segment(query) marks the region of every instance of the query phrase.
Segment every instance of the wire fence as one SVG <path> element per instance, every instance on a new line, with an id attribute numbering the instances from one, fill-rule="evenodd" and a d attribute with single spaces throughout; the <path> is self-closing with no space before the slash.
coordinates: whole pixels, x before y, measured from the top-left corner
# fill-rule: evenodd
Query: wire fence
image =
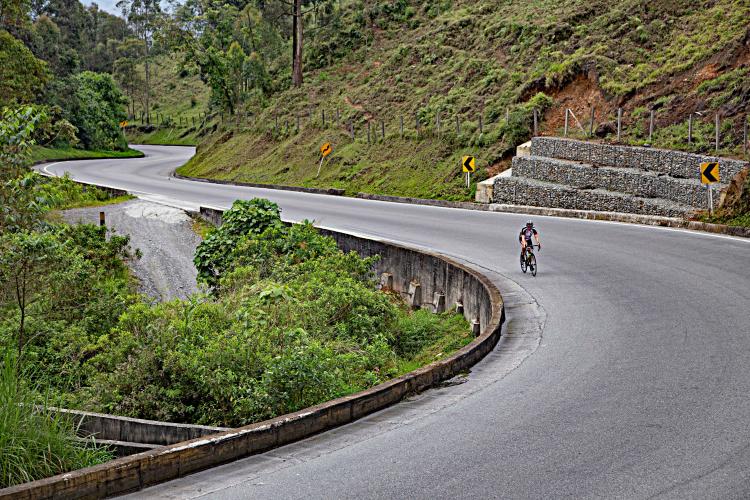
<path id="1" fill-rule="evenodd" d="M 528 110 L 522 106 L 506 108 L 504 116 L 497 116 L 496 112 L 487 118 L 482 110 L 473 114 L 444 112 L 420 108 L 411 113 L 392 114 L 387 118 L 379 118 L 359 110 L 313 106 L 302 112 L 281 111 L 259 114 L 243 111 L 231 115 L 219 112 L 172 116 L 156 112 L 150 115 L 142 113 L 134 120 L 144 125 L 202 128 L 212 123 L 223 129 L 247 129 L 269 134 L 278 141 L 293 135 L 330 130 L 353 142 L 359 141 L 374 145 L 392 138 L 413 139 L 442 138 L 463 146 L 484 146 L 494 141 L 500 141 L 506 133 L 516 138 L 543 135 L 554 135 L 586 140 L 600 139 L 618 143 L 657 144 L 670 149 L 741 155 L 747 160 L 750 150 L 747 115 L 722 118 L 721 114 L 702 111 L 691 112 L 681 123 L 668 120 L 655 109 L 626 113 L 622 107 L 604 114 L 591 105 L 585 116 L 580 116 L 567 106 L 558 118 L 552 115 L 553 111 Z M 563 126 L 555 127 L 550 124 L 558 122 L 556 118 L 561 120 Z M 580 114 L 585 107 L 576 107 Z"/>

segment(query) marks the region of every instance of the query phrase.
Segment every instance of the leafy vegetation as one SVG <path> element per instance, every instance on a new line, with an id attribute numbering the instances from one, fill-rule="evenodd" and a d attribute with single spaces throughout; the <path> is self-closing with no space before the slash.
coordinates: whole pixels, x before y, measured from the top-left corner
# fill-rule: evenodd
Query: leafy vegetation
<path id="1" fill-rule="evenodd" d="M 288 227 L 280 222 L 278 207 L 264 199 L 246 202 L 238 201 L 225 215 L 225 224 L 209 233 L 195 255 L 201 278 L 213 285 L 213 295 L 157 305 L 135 304 L 128 309 L 87 364 L 92 384 L 71 397 L 78 405 L 132 416 L 219 425 L 240 425 L 293 411 L 366 388 L 409 370 L 420 362 L 431 362 L 472 340 L 465 320 L 453 315 L 433 315 L 424 311 L 408 312 L 400 298 L 376 291 L 371 270 L 372 260 L 341 252 L 331 238 L 320 235 L 310 223 Z"/>
<path id="2" fill-rule="evenodd" d="M 46 404 L 58 400 L 60 389 L 68 390 L 82 379 L 77 371 L 85 352 L 78 348 L 82 341 L 90 341 L 108 328 L 130 301 L 130 278 L 122 258 L 126 256 L 127 238 L 115 236 L 105 239 L 105 229 L 93 226 L 69 226 L 50 223 L 45 216 L 49 209 L 67 204 L 74 198 L 82 199 L 98 195 L 94 190 L 84 193 L 68 180 L 56 181 L 47 180 L 25 170 L 35 126 L 45 118 L 39 111 L 29 106 L 11 110 L 6 108 L 0 118 L 0 159 L 4 166 L 0 173 L 0 326 L 0 483 L 2 487 L 101 462 L 112 457 L 108 452 L 74 440 L 75 428 L 72 422 L 45 409 Z"/>

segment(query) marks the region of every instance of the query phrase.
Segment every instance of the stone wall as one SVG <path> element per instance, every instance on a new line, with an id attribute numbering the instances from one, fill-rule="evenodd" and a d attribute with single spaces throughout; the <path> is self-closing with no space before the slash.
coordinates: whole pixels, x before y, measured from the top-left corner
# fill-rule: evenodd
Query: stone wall
<path id="1" fill-rule="evenodd" d="M 641 170 L 609 167 L 593 167 L 589 165 L 571 161 L 533 156 L 516 157 L 513 162 L 513 175 L 567 185 L 575 188 L 584 189 L 598 188 L 648 198 L 664 198 L 690 207 L 709 208 L 706 187 L 696 180 L 683 179 Z M 714 203 L 718 206 L 719 196 L 715 196 Z"/>
<path id="2" fill-rule="evenodd" d="M 618 212 L 647 215 L 656 215 L 668 217 L 679 217 L 685 214 L 685 207 L 676 203 L 658 199 L 644 198 L 621 194 L 600 189 L 578 189 L 568 186 L 513 177 L 497 178 L 493 192 L 494 202 L 500 204 L 524 205 L 581 210 Z"/>
<path id="3" fill-rule="evenodd" d="M 687 179 L 699 179 L 699 167 L 701 163 L 719 161 L 722 180 L 726 184 L 744 168 L 748 166 L 748 162 L 712 156 L 693 154 L 684 152 L 643 147 L 609 145 L 554 137 L 536 137 L 532 139 L 531 155 L 577 161 L 598 166 L 641 169 Z"/>

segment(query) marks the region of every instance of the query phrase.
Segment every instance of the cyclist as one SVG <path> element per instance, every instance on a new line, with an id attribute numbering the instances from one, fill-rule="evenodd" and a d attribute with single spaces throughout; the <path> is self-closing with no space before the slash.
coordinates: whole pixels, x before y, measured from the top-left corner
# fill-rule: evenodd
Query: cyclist
<path id="1" fill-rule="evenodd" d="M 539 235 L 537 231 L 534 226 L 533 222 L 530 219 L 526 224 L 521 230 L 519 234 L 519 241 L 521 244 L 521 257 L 523 260 L 526 256 L 526 248 L 533 245 L 532 237 L 535 241 L 541 251 Z"/>

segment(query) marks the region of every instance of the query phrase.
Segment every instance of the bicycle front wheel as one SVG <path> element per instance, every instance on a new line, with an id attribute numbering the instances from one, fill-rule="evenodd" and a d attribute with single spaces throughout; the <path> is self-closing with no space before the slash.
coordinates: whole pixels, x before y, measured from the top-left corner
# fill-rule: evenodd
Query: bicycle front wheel
<path id="1" fill-rule="evenodd" d="M 528 267 L 533 277 L 534 276 L 535 277 L 537 273 L 537 263 L 536 258 L 534 254 L 529 255 L 529 262 Z"/>
<path id="2" fill-rule="evenodd" d="M 520 258 L 520 263 L 522 272 L 525 273 L 527 272 L 527 262 L 526 257 L 523 253 Z"/>

